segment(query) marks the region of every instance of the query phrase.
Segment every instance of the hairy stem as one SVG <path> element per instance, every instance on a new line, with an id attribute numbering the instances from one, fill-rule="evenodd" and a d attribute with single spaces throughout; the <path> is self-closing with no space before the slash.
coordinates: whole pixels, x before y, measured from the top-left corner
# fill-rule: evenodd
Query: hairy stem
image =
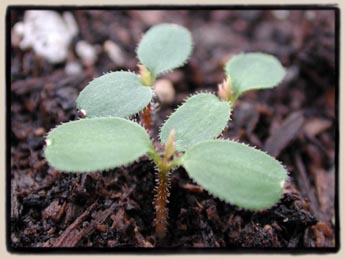
<path id="1" fill-rule="evenodd" d="M 160 239 L 164 238 L 166 234 L 167 224 L 168 210 L 167 206 L 169 194 L 170 182 L 169 172 L 175 167 L 181 164 L 181 158 L 176 156 L 175 155 L 175 128 L 170 133 L 168 138 L 165 144 L 164 154 L 162 157 L 152 146 L 152 150 L 148 154 L 152 159 L 156 165 L 158 170 L 156 178 L 157 183 L 155 199 L 154 203 L 156 212 L 155 225 L 156 236 Z"/>
<path id="2" fill-rule="evenodd" d="M 168 210 L 167 206 L 169 193 L 169 185 L 170 187 L 168 172 L 164 171 L 160 171 L 162 172 L 158 172 L 158 183 L 155 204 L 156 213 L 155 224 L 155 228 L 156 234 L 159 239 L 163 239 L 164 238 L 166 234 L 167 224 Z"/>
<path id="3" fill-rule="evenodd" d="M 169 173 L 172 169 L 181 164 L 181 157 L 175 156 L 174 138 L 175 134 L 175 130 L 172 130 L 166 143 L 165 148 L 164 155 L 160 156 L 157 151 L 153 148 L 148 154 L 152 159 L 157 167 L 158 173 L 157 171 L 156 177 L 157 185 L 155 189 L 156 193 L 154 203 L 156 212 L 155 225 L 155 229 L 156 235 L 159 239 L 163 239 L 166 234 L 167 224 L 168 210 L 167 206 L 168 202 L 170 184 L 170 180 Z"/>
<path id="4" fill-rule="evenodd" d="M 152 124 L 152 110 L 151 103 L 149 103 L 144 109 L 141 114 L 141 118 L 140 118 L 143 125 L 148 132 L 151 132 Z"/>

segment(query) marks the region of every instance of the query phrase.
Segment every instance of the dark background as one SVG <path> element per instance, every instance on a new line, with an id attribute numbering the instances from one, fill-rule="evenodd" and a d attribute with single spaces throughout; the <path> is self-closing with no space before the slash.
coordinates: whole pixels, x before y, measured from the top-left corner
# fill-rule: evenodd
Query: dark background
<path id="1" fill-rule="evenodd" d="M 21 50 L 18 46 L 19 38 L 10 37 L 10 64 L 8 94 L 10 100 L 9 187 L 8 247 L 14 249 L 49 247 L 144 247 L 161 246 L 171 248 L 228 248 L 274 248 L 279 247 L 295 249 L 333 248 L 337 246 L 336 179 L 337 175 L 338 99 L 338 72 L 336 50 L 336 11 L 311 9 L 259 10 L 209 10 L 202 10 L 70 10 L 78 24 L 79 32 L 70 45 L 67 61 L 57 64 L 51 64 L 31 50 Z M 153 223 L 154 213 L 153 203 L 154 167 L 148 159 L 144 158 L 128 167 L 90 174 L 66 174 L 49 167 L 43 156 L 44 136 L 50 129 L 63 122 L 76 119 L 78 115 L 75 102 L 79 92 L 94 78 L 106 72 L 123 69 L 137 71 L 135 49 L 143 34 L 150 26 L 163 22 L 178 23 L 188 28 L 192 33 L 194 48 L 190 61 L 183 67 L 163 76 L 174 85 L 176 96 L 171 104 L 161 104 L 154 118 L 154 134 L 170 113 L 188 96 L 199 91 L 217 91 L 217 86 L 224 78 L 223 65 L 233 54 L 249 51 L 261 51 L 275 55 L 287 69 L 287 75 L 279 87 L 269 90 L 249 92 L 240 98 L 233 112 L 232 119 L 222 137 L 239 140 L 266 151 L 282 162 L 290 173 L 281 202 L 269 210 L 255 213 L 237 208 L 213 198 L 192 182 L 182 168 L 172 173 L 168 236 L 164 242 L 155 241 Z M 77 54 L 75 46 L 82 39 L 97 48 L 96 62 L 86 64 Z M 23 21 L 24 9 L 12 8 L 8 13 L 8 32 L 19 21 Z M 117 60 L 111 60 L 103 47 L 106 40 L 112 40 L 121 50 Z M 66 63 L 77 62 L 82 68 L 81 72 L 71 75 L 66 74 Z"/>

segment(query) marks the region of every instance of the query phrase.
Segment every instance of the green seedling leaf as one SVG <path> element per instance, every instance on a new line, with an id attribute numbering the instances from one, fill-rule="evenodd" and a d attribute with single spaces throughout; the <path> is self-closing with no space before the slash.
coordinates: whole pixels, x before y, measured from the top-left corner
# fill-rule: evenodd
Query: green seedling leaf
<path id="1" fill-rule="evenodd" d="M 226 126 L 229 120 L 231 112 L 230 104 L 227 102 L 219 100 L 215 95 L 207 93 L 201 93 L 191 97 L 170 116 L 161 129 L 160 136 L 161 141 L 165 143 L 171 130 L 176 129 L 175 138 L 176 150 L 180 151 L 184 151 L 199 142 L 213 138 L 221 134 L 221 133 Z"/>
<path id="2" fill-rule="evenodd" d="M 210 140 L 198 144 L 187 151 L 180 161 L 190 176 L 199 184 L 211 194 L 225 201 L 243 208 L 253 210 L 259 210 L 268 209 L 278 202 L 282 194 L 283 186 L 287 177 L 287 173 L 283 166 L 276 160 L 263 152 L 245 145 L 236 142 L 223 140 Z"/>
<path id="3" fill-rule="evenodd" d="M 45 156 L 49 163 L 54 167 L 60 170 L 68 172 L 91 172 L 110 169 L 132 162 L 152 149 L 152 144 L 149 137 L 144 128 L 133 122 L 120 118 L 93 118 L 89 119 L 85 119 L 69 122 L 61 125 L 49 132 L 46 141 Z"/>
<path id="4" fill-rule="evenodd" d="M 125 118 L 137 113 L 143 109 L 151 101 L 153 93 L 151 89 L 142 85 L 140 78 L 135 74 L 130 72 L 121 71 L 117 72 L 111 72 L 97 78 L 90 82 L 81 92 L 77 100 L 77 108 L 83 111 L 88 118 L 97 117 L 107 117 L 111 116 L 116 117 L 121 117 Z"/>
<path id="5" fill-rule="evenodd" d="M 237 97 L 243 93 L 250 90 L 256 89 L 260 89 L 271 88 L 275 86 L 281 82 L 285 75 L 285 70 L 281 64 L 278 59 L 271 55 L 262 53 L 242 53 L 234 56 L 229 60 L 225 66 L 225 70 L 230 80 L 232 89 Z"/>
<path id="6" fill-rule="evenodd" d="M 179 25 L 173 24 L 161 24 L 153 27 L 146 32 L 138 46 L 137 55 L 140 62 L 152 72 L 155 77 L 164 72 L 166 72 L 181 66 L 186 62 L 192 51 L 192 40 L 190 32 L 185 28 Z"/>

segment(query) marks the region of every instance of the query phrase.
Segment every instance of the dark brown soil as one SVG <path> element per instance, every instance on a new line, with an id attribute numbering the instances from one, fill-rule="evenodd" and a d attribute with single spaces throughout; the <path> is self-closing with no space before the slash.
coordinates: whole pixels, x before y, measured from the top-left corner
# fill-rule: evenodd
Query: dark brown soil
<path id="1" fill-rule="evenodd" d="M 105 40 L 111 39 L 120 46 L 128 65 L 118 67 L 102 50 L 95 66 L 85 67 L 83 73 L 68 77 L 64 71 L 64 64 L 52 65 L 35 55 L 32 50 L 22 51 L 15 46 L 11 46 L 11 84 L 7 91 L 10 96 L 10 167 L 8 171 L 10 182 L 9 245 L 13 249 L 51 247 L 91 247 L 96 248 L 117 247 L 227 248 L 229 252 L 236 248 L 329 248 L 337 246 L 336 181 L 337 110 L 336 97 L 337 93 L 335 43 L 335 10 L 298 11 L 290 10 L 286 18 L 276 18 L 285 13 L 268 10 L 199 10 L 177 10 L 146 12 L 136 10 L 102 11 L 77 10 L 72 12 L 77 20 L 80 32 L 72 47 L 79 38 L 101 46 Z M 177 94 L 173 105 L 161 105 L 155 117 L 154 134 L 165 119 L 184 98 L 198 90 L 215 92 L 224 75 L 222 66 L 232 54 L 244 51 L 262 51 L 274 54 L 282 61 L 288 72 L 287 77 L 281 85 L 273 90 L 249 92 L 239 100 L 228 128 L 222 137 L 234 138 L 266 151 L 281 161 L 288 169 L 290 176 L 280 203 L 268 210 L 260 212 L 245 211 L 214 198 L 192 182 L 182 167 L 172 173 L 171 193 L 169 207 L 169 226 L 166 241 L 156 242 L 152 223 L 154 218 L 153 197 L 155 171 L 152 162 L 145 157 L 126 168 L 122 167 L 111 171 L 88 174 L 67 174 L 49 167 L 43 156 L 44 135 L 57 124 L 78 118 L 75 101 L 80 91 L 91 79 L 111 70 L 128 69 L 137 71 L 136 65 L 135 48 L 143 33 L 153 24 L 172 21 L 184 25 L 192 31 L 195 47 L 193 54 L 188 64 L 165 77 L 173 81 Z M 23 19 L 23 10 L 11 10 L 9 27 Z M 70 58 L 80 61 L 71 47 Z"/>

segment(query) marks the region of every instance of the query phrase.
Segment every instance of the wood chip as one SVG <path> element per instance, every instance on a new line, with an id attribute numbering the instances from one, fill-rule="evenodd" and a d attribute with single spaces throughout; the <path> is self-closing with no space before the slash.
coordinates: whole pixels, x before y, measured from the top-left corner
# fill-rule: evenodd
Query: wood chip
<path id="1" fill-rule="evenodd" d="M 332 227 L 327 223 L 319 221 L 315 226 L 317 228 L 324 234 L 324 236 L 329 238 L 333 236 L 333 234 Z"/>
<path id="2" fill-rule="evenodd" d="M 267 139 L 265 143 L 264 148 L 271 156 L 277 157 L 284 148 L 293 140 L 297 137 L 303 125 L 304 121 L 303 112 L 295 112 L 288 116 L 284 121 L 280 127 Z"/>
<path id="3" fill-rule="evenodd" d="M 186 183 L 188 184 L 183 184 L 181 187 L 191 192 L 200 193 L 204 191 L 205 190 L 201 187 L 197 185 Z"/>
<path id="4" fill-rule="evenodd" d="M 335 191 L 335 187 L 334 170 L 329 171 L 331 172 L 326 172 L 326 171 L 320 168 L 316 169 L 313 168 L 314 172 L 314 179 L 316 188 L 316 192 L 322 215 L 321 219 L 325 220 L 334 216 L 334 207 Z"/>
<path id="5" fill-rule="evenodd" d="M 51 219 L 56 222 L 60 221 L 61 217 L 62 217 L 65 211 L 66 205 L 68 203 L 59 204 L 59 202 L 58 200 L 54 200 L 42 213 L 43 218 L 48 219 L 48 218 Z"/>
<path id="6" fill-rule="evenodd" d="M 97 201 L 94 202 L 68 227 L 58 238 L 50 240 L 42 245 L 44 246 L 42 247 L 73 247 L 78 244 L 78 243 L 82 237 L 77 229 L 80 224 L 87 218 L 92 211 L 97 205 Z"/>
<path id="7" fill-rule="evenodd" d="M 300 154 L 296 152 L 294 156 L 295 163 L 297 168 L 296 178 L 299 188 L 304 196 L 308 197 L 312 211 L 313 211 L 318 218 L 321 214 L 319 204 L 317 200 L 316 194 L 315 190 L 310 182 L 308 174 L 304 165 Z"/>
<path id="8" fill-rule="evenodd" d="M 11 181 L 11 219 L 18 219 L 18 218 L 20 214 L 18 201 L 16 191 L 16 183 L 15 181 Z"/>
<path id="9" fill-rule="evenodd" d="M 332 121 L 324 119 L 316 118 L 312 118 L 307 121 L 306 122 L 303 128 L 304 128 L 304 130 L 305 134 L 311 138 L 315 137 L 316 136 L 326 130 L 332 126 Z"/>
<path id="10" fill-rule="evenodd" d="M 116 214 L 111 216 L 111 218 L 113 221 L 111 228 L 116 230 L 120 232 L 124 232 L 128 227 L 130 223 L 127 219 L 126 216 L 126 214 L 124 208 L 121 207 L 116 213 Z"/>

